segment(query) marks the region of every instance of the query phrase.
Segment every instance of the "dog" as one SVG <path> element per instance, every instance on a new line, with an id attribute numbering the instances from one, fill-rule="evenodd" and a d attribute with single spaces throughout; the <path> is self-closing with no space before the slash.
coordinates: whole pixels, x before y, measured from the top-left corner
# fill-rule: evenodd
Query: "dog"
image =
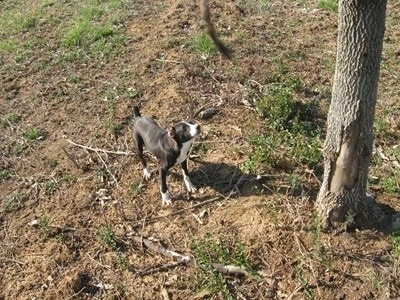
<path id="1" fill-rule="evenodd" d="M 196 124 L 190 121 L 182 121 L 167 130 L 161 127 L 152 119 L 148 117 L 141 116 L 139 109 L 136 105 L 133 109 L 134 122 L 133 123 L 133 138 L 137 153 L 143 167 L 143 175 L 146 180 L 150 179 L 151 173 L 144 158 L 143 151 L 143 145 L 150 152 L 157 157 L 159 164 L 159 175 L 162 203 L 167 205 L 171 204 L 171 200 L 166 183 L 166 177 L 169 169 L 175 165 L 180 164 L 183 174 L 184 182 L 188 191 L 191 193 L 198 191 L 189 178 L 187 164 L 188 152 L 195 138 L 199 136 L 201 132 L 200 124 Z"/>

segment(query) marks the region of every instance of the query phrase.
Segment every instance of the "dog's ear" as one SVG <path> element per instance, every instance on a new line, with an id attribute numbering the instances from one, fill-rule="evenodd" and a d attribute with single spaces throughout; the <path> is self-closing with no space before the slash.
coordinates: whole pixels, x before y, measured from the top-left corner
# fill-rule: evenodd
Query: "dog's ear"
<path id="1" fill-rule="evenodd" d="M 168 136 L 173 137 L 174 137 L 176 132 L 175 133 L 175 129 L 176 128 L 172 127 L 168 129 Z"/>

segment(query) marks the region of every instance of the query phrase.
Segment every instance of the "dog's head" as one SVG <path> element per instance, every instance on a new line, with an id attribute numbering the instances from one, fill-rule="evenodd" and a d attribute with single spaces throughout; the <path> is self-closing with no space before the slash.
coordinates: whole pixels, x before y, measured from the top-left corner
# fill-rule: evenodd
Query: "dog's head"
<path id="1" fill-rule="evenodd" d="M 178 140 L 182 143 L 185 143 L 195 138 L 201 133 L 201 129 L 200 125 L 190 121 L 183 121 L 170 128 L 168 131 L 169 136 L 170 136 Z"/>

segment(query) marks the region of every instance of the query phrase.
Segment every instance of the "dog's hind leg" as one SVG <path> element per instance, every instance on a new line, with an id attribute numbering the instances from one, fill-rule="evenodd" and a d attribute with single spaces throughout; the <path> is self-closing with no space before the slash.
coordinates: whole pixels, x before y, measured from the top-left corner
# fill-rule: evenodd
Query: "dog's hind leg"
<path id="1" fill-rule="evenodd" d="M 189 174 L 188 176 L 187 160 L 184 160 L 181 164 L 182 171 L 183 175 L 184 182 L 188 191 L 191 193 L 193 193 L 197 191 L 196 187 L 193 184 L 190 179 Z"/>

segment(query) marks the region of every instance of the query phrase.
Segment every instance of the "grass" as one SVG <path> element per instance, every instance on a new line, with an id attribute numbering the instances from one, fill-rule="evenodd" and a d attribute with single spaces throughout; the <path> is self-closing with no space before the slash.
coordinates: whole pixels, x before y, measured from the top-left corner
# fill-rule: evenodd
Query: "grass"
<path id="1" fill-rule="evenodd" d="M 220 293 L 224 299 L 233 299 L 234 297 L 230 287 L 232 278 L 230 278 L 214 270 L 212 263 L 219 263 L 225 265 L 233 265 L 238 267 L 242 267 L 251 272 L 253 272 L 245 251 L 244 245 L 237 239 L 230 240 L 223 238 L 214 237 L 210 234 L 206 234 L 204 238 L 192 242 L 191 247 L 197 262 L 199 265 L 199 276 L 198 281 L 200 284 L 197 291 L 202 291 L 206 290 L 211 294 L 209 295 Z"/>
<path id="2" fill-rule="evenodd" d="M 22 196 L 19 192 L 15 192 L 5 196 L 2 201 L 2 206 L 5 212 L 10 212 L 14 211 L 20 207 Z"/>
<path id="3" fill-rule="evenodd" d="M 22 120 L 22 116 L 20 114 L 14 113 L 10 113 L 12 114 L 9 114 L 5 117 L 3 119 L 1 123 L 3 127 L 6 127 L 10 125 L 14 125 L 18 123 Z"/>
<path id="4" fill-rule="evenodd" d="M 46 212 L 43 210 L 39 219 L 39 227 L 43 233 L 47 236 L 49 236 L 51 233 L 51 227 L 50 223 L 49 218 Z"/>
<path id="5" fill-rule="evenodd" d="M 25 137 L 28 141 L 31 141 L 39 139 L 41 136 L 42 138 L 42 131 L 40 129 L 36 128 L 32 128 L 27 131 L 26 130 Z"/>
<path id="6" fill-rule="evenodd" d="M 336 12 L 337 14 L 338 10 L 338 0 L 318 0 L 318 4 L 320 8 L 325 10 L 327 11 Z"/>
<path id="7" fill-rule="evenodd" d="M 275 168 L 286 163 L 288 157 L 292 158 L 297 164 L 314 167 L 322 161 L 322 154 L 320 150 L 322 142 L 320 129 L 317 124 L 317 105 L 312 101 L 304 103 L 294 99 L 295 95 L 303 90 L 303 85 L 298 77 L 286 74 L 287 70 L 278 65 L 276 71 L 267 79 L 267 83 L 263 88 L 263 96 L 256 101 L 256 109 L 258 113 L 265 121 L 268 129 L 264 135 L 250 135 L 249 142 L 253 146 L 246 162 L 242 165 L 242 169 L 253 173 L 258 171 L 264 167 L 271 167 Z"/>
<path id="8" fill-rule="evenodd" d="M 9 169 L 3 169 L 1 170 L 0 171 L 0 178 L 1 180 L 5 180 L 10 178 L 10 173 L 11 173 Z"/>
<path id="9" fill-rule="evenodd" d="M 207 34 L 203 33 L 196 36 L 194 38 L 192 42 L 192 49 L 201 54 L 207 57 L 217 53 L 217 50 L 213 43 L 211 39 Z"/>

